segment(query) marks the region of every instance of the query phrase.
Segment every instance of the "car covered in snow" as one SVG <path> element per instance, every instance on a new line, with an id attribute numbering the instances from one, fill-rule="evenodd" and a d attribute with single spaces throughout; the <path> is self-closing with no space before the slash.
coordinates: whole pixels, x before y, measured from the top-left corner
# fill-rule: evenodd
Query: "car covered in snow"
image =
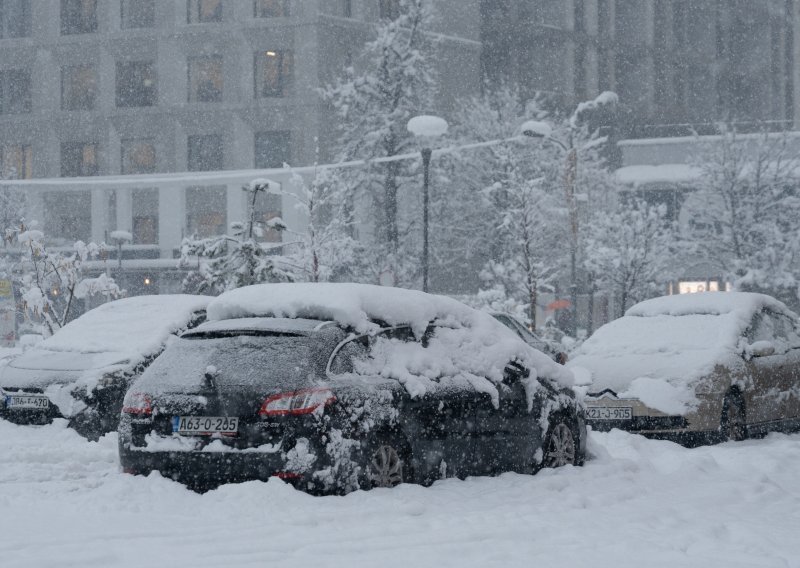
<path id="1" fill-rule="evenodd" d="M 541 467 L 583 463 L 586 437 L 582 409 L 571 388 L 572 373 L 526 344 L 489 315 L 470 308 L 453 299 L 410 290 L 355 284 L 262 284 L 226 292 L 208 304 L 209 321 L 181 335 L 133 384 L 125 400 L 119 431 L 120 462 L 126 472 L 144 474 L 155 470 L 194 487 L 279 476 L 310 492 L 343 493 L 357 488 L 388 487 L 404 482 L 428 483 L 443 477 L 488 474 L 504 471 L 533 472 Z"/>
<path id="2" fill-rule="evenodd" d="M 169 338 L 204 321 L 209 297 L 189 295 L 153 295 L 126 298 L 106 303 L 83 314 L 0 369 L 0 417 L 22 424 L 43 424 L 60 417 L 68 419 L 71 426 L 87 437 L 95 438 L 104 433 L 116 429 L 124 396 L 130 384 L 163 350 Z"/>
<path id="3" fill-rule="evenodd" d="M 568 360 L 568 356 L 564 349 L 558 343 L 544 339 L 532 331 L 521 321 L 516 317 L 512 315 L 500 312 L 490 312 L 494 318 L 517 334 L 521 339 L 534 348 L 546 354 L 558 363 L 563 364 Z"/>
<path id="4" fill-rule="evenodd" d="M 568 365 L 579 378 L 588 370 L 591 382 L 585 402 L 588 423 L 596 430 L 608 430 L 615 427 L 657 438 L 671 439 L 688 445 L 729 440 L 738 440 L 776 430 L 793 430 L 800 427 L 800 335 L 797 316 L 782 303 L 767 295 L 741 292 L 708 292 L 661 297 L 645 301 L 630 308 L 624 316 L 603 326 L 574 352 Z"/>

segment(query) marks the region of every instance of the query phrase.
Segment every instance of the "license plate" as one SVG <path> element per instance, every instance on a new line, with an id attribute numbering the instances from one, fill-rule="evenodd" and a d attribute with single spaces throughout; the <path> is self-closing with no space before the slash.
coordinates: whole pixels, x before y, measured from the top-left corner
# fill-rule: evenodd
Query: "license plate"
<path id="1" fill-rule="evenodd" d="M 236 434 L 238 430 L 238 417 L 216 417 L 194 416 L 174 416 L 172 420 L 172 427 L 173 433 L 192 435 L 209 435 L 218 433 L 229 435 Z"/>
<path id="2" fill-rule="evenodd" d="M 50 402 L 46 396 L 36 395 L 5 395 L 5 407 L 11 409 L 33 409 L 48 410 Z"/>
<path id="3" fill-rule="evenodd" d="M 592 420 L 631 420 L 633 416 L 632 413 L 632 407 L 612 407 L 590 406 L 586 408 L 586 418 Z"/>

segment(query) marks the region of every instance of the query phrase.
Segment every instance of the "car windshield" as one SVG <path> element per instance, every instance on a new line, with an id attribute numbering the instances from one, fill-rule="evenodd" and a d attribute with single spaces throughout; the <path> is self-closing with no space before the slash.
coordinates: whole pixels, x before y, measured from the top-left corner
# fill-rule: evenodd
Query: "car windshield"
<path id="1" fill-rule="evenodd" d="M 173 342 L 165 351 L 148 369 L 139 382 L 149 390 L 180 391 L 203 384 L 205 374 L 210 371 L 215 373 L 218 385 L 260 385 L 273 383 L 278 386 L 289 385 L 300 385 L 306 382 L 313 373 L 310 355 L 311 340 L 308 336 L 292 334 L 271 334 L 260 332 L 226 332 L 207 334 L 193 334 Z"/>

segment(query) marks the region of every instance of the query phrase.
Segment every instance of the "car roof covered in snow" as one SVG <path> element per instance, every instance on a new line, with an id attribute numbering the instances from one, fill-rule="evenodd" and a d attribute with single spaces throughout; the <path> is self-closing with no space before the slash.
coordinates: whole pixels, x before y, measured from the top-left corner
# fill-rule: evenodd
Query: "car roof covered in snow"
<path id="1" fill-rule="evenodd" d="M 213 322 L 243 318 L 301 318 L 333 322 L 361 333 L 377 331 L 381 326 L 380 322 L 393 326 L 408 325 L 417 337 L 422 337 L 431 321 L 446 327 L 464 330 L 459 344 L 454 346 L 454 360 L 462 373 L 490 378 L 491 382 L 500 383 L 505 365 L 515 360 L 529 367 L 535 375 L 552 379 L 569 386 L 574 382 L 571 373 L 525 343 L 513 332 L 486 313 L 475 310 L 451 298 L 412 290 L 363 284 L 327 283 L 260 284 L 226 292 L 214 299 L 208 306 L 208 318 Z M 400 365 L 414 366 L 415 362 L 410 359 Z M 414 375 L 424 374 L 425 370 L 414 368 Z"/>
<path id="2" fill-rule="evenodd" d="M 591 391 L 596 392 L 611 389 L 620 396 L 638 398 L 650 406 L 668 413 L 682 414 L 698 403 L 694 390 L 696 382 L 711 373 L 716 365 L 737 366 L 742 364 L 740 342 L 754 315 L 765 308 L 794 316 L 783 303 L 763 294 L 732 292 L 707 292 L 662 297 L 641 302 L 628 310 L 625 316 L 602 326 L 573 353 L 567 366 L 589 369 L 592 377 Z"/>
<path id="3" fill-rule="evenodd" d="M 186 327 L 195 313 L 206 309 L 211 297 L 191 295 L 147 295 L 126 298 L 109 302 L 91 310 L 69 323 L 49 338 L 37 345 L 36 349 L 55 351 L 90 353 L 113 352 L 136 358 L 145 357 L 160 351 L 169 336 Z"/>

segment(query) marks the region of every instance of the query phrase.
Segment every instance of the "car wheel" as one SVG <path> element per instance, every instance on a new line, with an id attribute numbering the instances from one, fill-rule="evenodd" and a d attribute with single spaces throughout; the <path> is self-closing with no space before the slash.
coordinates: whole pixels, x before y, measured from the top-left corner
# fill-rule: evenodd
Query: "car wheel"
<path id="1" fill-rule="evenodd" d="M 389 437 L 382 437 L 368 445 L 365 454 L 366 461 L 365 470 L 364 488 L 368 489 L 375 488 L 389 488 L 394 487 L 402 483 L 409 482 L 411 478 L 409 453 L 405 446 L 396 439 Z"/>
<path id="2" fill-rule="evenodd" d="M 722 435 L 722 441 L 741 441 L 747 439 L 746 417 L 744 403 L 740 395 L 735 392 L 731 392 L 724 399 L 720 425 L 720 431 Z"/>
<path id="3" fill-rule="evenodd" d="M 541 466 L 548 468 L 555 468 L 567 465 L 577 465 L 578 461 L 578 442 L 576 437 L 568 422 L 562 417 L 558 417 L 551 424 L 546 437 L 543 449 L 543 460 Z"/>

